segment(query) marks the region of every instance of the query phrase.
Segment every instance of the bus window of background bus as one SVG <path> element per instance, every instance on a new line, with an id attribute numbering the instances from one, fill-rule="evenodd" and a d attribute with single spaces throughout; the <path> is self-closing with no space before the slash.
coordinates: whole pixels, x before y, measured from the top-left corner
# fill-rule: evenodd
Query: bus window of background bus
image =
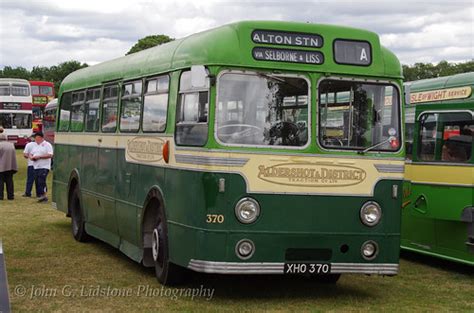
<path id="1" fill-rule="evenodd" d="M 167 75 L 147 80 L 145 90 L 143 114 L 142 129 L 145 132 L 161 132 L 165 131 L 167 114 L 168 101 L 169 78 Z"/>
<path id="2" fill-rule="evenodd" d="M 30 94 L 30 85 L 18 84 L 13 83 L 12 85 L 11 92 L 12 96 L 29 96 Z"/>
<path id="3" fill-rule="evenodd" d="M 61 98 L 60 107 L 59 119 L 58 126 L 58 131 L 67 131 L 69 130 L 70 118 L 70 114 L 72 98 L 72 95 L 69 91 L 68 93 L 64 93 Z"/>
<path id="4" fill-rule="evenodd" d="M 118 95 L 119 87 L 116 83 L 116 85 L 111 85 L 104 87 L 103 101 L 102 118 L 102 132 L 115 132 L 117 126 L 118 104 Z"/>
<path id="5" fill-rule="evenodd" d="M 180 92 L 177 112 L 175 138 L 178 145 L 203 146 L 207 142 L 208 132 L 208 91 L 196 91 L 191 88 L 191 72 L 187 71 L 182 73 L 180 80 Z"/>
<path id="6" fill-rule="evenodd" d="M 85 132 L 94 132 L 98 131 L 99 127 L 99 115 L 100 93 L 100 88 L 91 89 L 87 90 L 86 96 L 85 111 Z"/>
<path id="7" fill-rule="evenodd" d="M 50 86 L 44 86 L 32 85 L 31 88 L 31 93 L 34 95 L 42 95 L 53 96 L 53 88 Z"/>
<path id="8" fill-rule="evenodd" d="M 224 144 L 250 145 L 257 146 L 293 146 L 298 147 L 306 145 L 308 141 L 308 118 L 309 90 L 307 81 L 302 78 L 283 76 L 271 76 L 262 73 L 258 74 L 226 73 L 219 77 L 218 88 L 218 95 L 216 113 L 216 134 L 218 141 Z"/>
<path id="9" fill-rule="evenodd" d="M 139 128 L 141 114 L 142 100 L 142 80 L 138 81 L 130 82 L 124 84 L 122 87 L 121 114 L 120 123 L 120 131 L 127 132 L 137 132 Z"/>
<path id="10" fill-rule="evenodd" d="M 49 96 L 53 96 L 53 90 L 51 86 L 39 86 L 39 94 L 41 94 Z"/>
<path id="11" fill-rule="evenodd" d="M 10 94 L 10 84 L 0 84 L 0 96 L 9 96 Z"/>
<path id="12" fill-rule="evenodd" d="M 54 129 L 56 118 L 56 110 L 52 109 L 46 109 L 44 113 L 43 123 L 43 127 L 45 135 L 46 135 L 46 133 L 54 131 Z"/>
<path id="13" fill-rule="evenodd" d="M 413 106 L 411 107 L 406 107 L 405 112 L 405 132 L 406 154 L 406 158 L 410 160 L 412 159 L 413 149 L 414 130 L 415 126 L 415 107 Z"/>
<path id="14" fill-rule="evenodd" d="M 395 151 L 399 149 L 401 140 L 400 127 L 399 98 L 397 89 L 389 84 L 376 84 L 337 80 L 323 80 L 319 86 L 319 141 L 323 148 L 363 150 L 369 148 L 374 151 Z"/>
<path id="15" fill-rule="evenodd" d="M 0 126 L 1 126 L 6 129 L 28 129 L 32 127 L 32 124 L 31 115 L 26 113 L 0 113 Z"/>
<path id="16" fill-rule="evenodd" d="M 83 131 L 84 125 L 84 109 L 85 91 L 79 91 L 81 92 L 76 92 L 72 94 L 71 114 L 70 129 L 70 130 L 74 132 L 78 132 Z"/>
<path id="17" fill-rule="evenodd" d="M 474 122 L 472 115 L 467 112 L 446 112 L 444 113 L 429 113 L 423 114 L 420 118 L 420 135 L 419 152 L 418 156 L 421 161 L 437 161 L 457 163 L 463 163 L 468 162 L 471 158 L 473 136 Z"/>

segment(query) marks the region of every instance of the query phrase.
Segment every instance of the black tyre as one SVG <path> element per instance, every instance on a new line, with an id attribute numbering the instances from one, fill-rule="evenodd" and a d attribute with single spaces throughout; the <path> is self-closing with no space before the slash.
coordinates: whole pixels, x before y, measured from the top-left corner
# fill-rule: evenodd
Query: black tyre
<path id="1" fill-rule="evenodd" d="M 158 281 L 163 285 L 176 285 L 184 281 L 185 269 L 179 266 L 174 264 L 169 261 L 169 246 L 167 234 L 168 234 L 166 220 L 162 211 L 160 210 L 157 223 L 154 228 L 152 236 L 152 254 L 155 265 L 155 271 Z"/>
<path id="2" fill-rule="evenodd" d="M 85 229 L 85 225 L 84 216 L 81 204 L 79 187 L 76 186 L 71 196 L 70 203 L 71 225 L 72 232 L 73 236 L 77 241 L 82 242 L 87 242 L 90 238 Z"/>

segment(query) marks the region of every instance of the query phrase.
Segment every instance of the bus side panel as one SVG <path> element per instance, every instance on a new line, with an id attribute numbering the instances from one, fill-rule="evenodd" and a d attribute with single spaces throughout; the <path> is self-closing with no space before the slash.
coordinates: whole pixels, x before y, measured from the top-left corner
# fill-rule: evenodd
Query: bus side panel
<path id="1" fill-rule="evenodd" d="M 466 242 L 468 241 L 468 231 L 467 224 L 461 221 L 461 216 L 464 208 L 472 206 L 471 200 L 473 196 L 473 187 L 447 186 L 411 183 L 410 205 L 404 209 L 403 217 L 402 246 L 430 253 L 445 255 L 449 258 L 453 258 L 470 262 L 474 262 L 474 254 L 469 252 Z M 467 172 L 471 169 L 466 168 Z"/>
<path id="2" fill-rule="evenodd" d="M 85 146 L 81 147 L 82 155 L 82 168 L 80 173 L 81 175 L 81 188 L 82 204 L 85 216 L 87 222 L 95 224 L 97 220 L 97 196 L 96 192 L 97 188 L 96 183 L 97 161 L 97 147 L 89 147 Z"/>
<path id="3" fill-rule="evenodd" d="M 140 242 L 138 235 L 137 223 L 133 222 L 140 219 L 139 213 L 144 203 L 137 203 L 137 187 L 144 183 L 145 176 L 153 176 L 149 168 L 147 173 L 145 170 L 142 174 L 140 171 L 140 165 L 125 162 L 124 150 L 119 150 L 118 153 L 117 169 L 116 174 L 117 178 L 116 185 L 116 217 L 118 234 L 119 234 L 121 242 L 125 241 L 139 248 Z"/>
<path id="4" fill-rule="evenodd" d="M 121 171 L 117 167 L 116 161 L 117 159 L 117 149 L 105 147 L 99 147 L 98 152 L 98 157 L 96 178 L 97 202 L 98 200 L 96 220 L 95 220 L 93 225 L 96 227 L 91 227 L 94 236 L 116 247 L 119 247 L 119 237 L 115 212 L 116 184 L 117 171 Z M 86 224 L 86 230 L 89 231 L 89 230 Z"/>
<path id="5" fill-rule="evenodd" d="M 57 209 L 63 212 L 67 213 L 68 207 L 68 180 L 70 176 L 69 158 L 68 156 L 69 146 L 67 145 L 56 144 L 54 147 L 54 163 L 52 197 L 57 206 Z"/>
<path id="6" fill-rule="evenodd" d="M 202 204 L 202 199 L 203 191 L 202 186 L 199 182 L 200 172 L 177 169 L 166 168 L 165 171 L 166 182 L 163 189 L 166 205 L 166 210 L 168 226 L 168 236 L 170 248 L 169 254 L 172 262 L 183 266 L 187 266 L 187 262 L 196 252 L 195 250 L 198 245 L 197 236 L 198 230 L 194 229 L 190 229 L 187 225 L 192 225 L 196 227 L 202 226 L 205 219 L 205 210 Z"/>

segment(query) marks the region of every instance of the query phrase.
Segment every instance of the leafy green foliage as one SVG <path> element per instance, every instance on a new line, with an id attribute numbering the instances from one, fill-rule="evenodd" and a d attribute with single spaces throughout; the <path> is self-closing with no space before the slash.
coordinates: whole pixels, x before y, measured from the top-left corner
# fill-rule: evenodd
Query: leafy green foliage
<path id="1" fill-rule="evenodd" d="M 50 67 L 40 66 L 35 66 L 31 71 L 20 66 L 14 68 L 10 66 L 6 66 L 0 70 L 0 77 L 5 78 L 19 78 L 29 80 L 52 81 L 55 85 L 55 90 L 58 92 L 61 81 L 68 75 L 76 70 L 89 66 L 85 63 L 81 63 L 77 61 L 67 61 Z"/>
<path id="2" fill-rule="evenodd" d="M 126 54 L 126 55 L 140 51 L 160 45 L 174 40 L 174 38 L 170 38 L 169 36 L 160 34 L 161 35 L 153 35 L 147 36 L 138 40 L 138 41 Z"/>
<path id="3" fill-rule="evenodd" d="M 469 72 L 474 72 L 474 61 L 469 61 L 462 63 L 449 63 L 446 61 L 442 61 L 435 65 L 431 63 L 415 63 L 413 66 L 403 65 L 403 70 L 405 81 L 413 81 L 423 79 L 440 77 Z"/>

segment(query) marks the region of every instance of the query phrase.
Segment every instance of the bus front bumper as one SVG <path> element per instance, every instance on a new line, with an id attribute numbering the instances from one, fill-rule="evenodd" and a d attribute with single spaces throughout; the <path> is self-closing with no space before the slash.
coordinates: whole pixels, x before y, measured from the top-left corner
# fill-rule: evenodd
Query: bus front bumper
<path id="1" fill-rule="evenodd" d="M 207 273 L 228 274 L 284 274 L 284 263 L 250 262 L 220 262 L 200 260 L 191 259 L 188 265 L 189 269 L 199 272 Z M 383 263 L 331 263 L 331 274 L 343 274 L 350 273 L 367 274 L 390 275 L 394 275 L 398 274 L 399 268 L 399 264 Z"/>

